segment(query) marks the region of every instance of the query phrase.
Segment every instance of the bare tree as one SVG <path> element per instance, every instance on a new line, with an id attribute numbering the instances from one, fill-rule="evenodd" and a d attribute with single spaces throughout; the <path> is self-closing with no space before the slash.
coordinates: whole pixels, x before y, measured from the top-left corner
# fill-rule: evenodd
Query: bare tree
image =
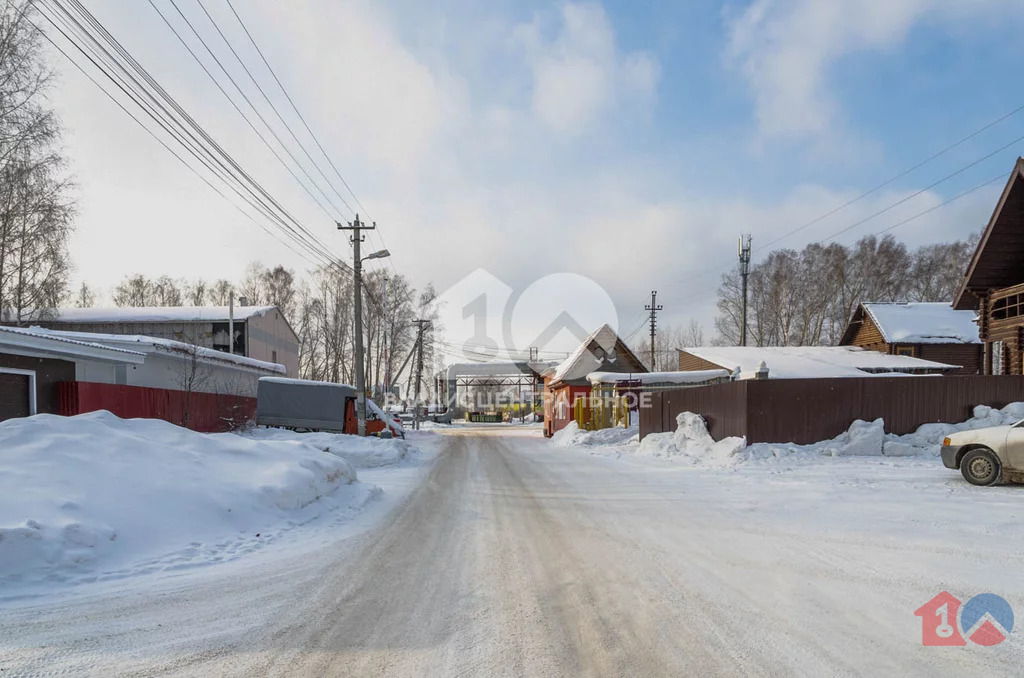
<path id="1" fill-rule="evenodd" d="M 152 285 L 153 305 L 171 307 L 179 307 L 184 305 L 184 294 L 180 283 L 168 276 L 164 275 L 159 277 Z"/>
<path id="2" fill-rule="evenodd" d="M 186 284 L 183 291 L 185 299 L 193 306 L 199 307 L 205 305 L 208 292 L 210 289 L 207 283 L 202 279 L 197 279 Z"/>
<path id="3" fill-rule="evenodd" d="M 219 279 L 208 289 L 206 297 L 211 304 L 217 306 L 228 306 L 230 297 L 233 290 L 233 285 L 227 280 L 223 279 Z"/>
<path id="4" fill-rule="evenodd" d="M 928 245 L 911 252 L 889 235 L 880 239 L 869 235 L 851 246 L 810 244 L 799 252 L 792 250 L 773 250 L 750 272 L 748 300 L 748 343 L 757 346 L 834 344 L 838 342 L 856 306 L 861 302 L 932 301 L 951 301 L 976 244 L 976 240 Z M 715 323 L 718 336 L 714 343 L 734 345 L 739 342 L 742 310 L 741 288 L 738 273 L 731 272 L 723 276 L 717 301 L 718 313 Z"/>
<path id="5" fill-rule="evenodd" d="M 43 58 L 40 34 L 29 18 L 33 10 L 28 0 L 0 0 L 0 159 L 0 309 L 4 309 L 7 321 L 22 324 L 50 314 L 66 296 L 71 265 L 66 246 L 72 229 L 73 205 L 68 196 L 72 184 L 65 174 L 64 160 L 57 147 L 61 132 L 58 120 L 46 106 L 45 95 L 52 75 Z"/>
<path id="6" fill-rule="evenodd" d="M 115 287 L 113 294 L 114 304 L 120 307 L 136 307 L 153 306 L 155 298 L 152 282 L 143 274 L 138 274 L 127 277 Z"/>
<path id="7" fill-rule="evenodd" d="M 260 305 L 264 303 L 266 294 L 266 281 L 267 269 L 258 262 L 251 262 L 247 268 L 244 278 L 236 288 L 239 297 L 244 297 L 249 305 Z"/>
<path id="8" fill-rule="evenodd" d="M 265 271 L 262 276 L 263 282 L 262 286 L 264 295 L 263 303 L 277 307 L 290 322 L 294 320 L 295 304 L 295 297 L 296 293 L 294 285 L 295 279 L 294 273 L 280 265 Z"/>
<path id="9" fill-rule="evenodd" d="M 74 302 L 76 307 L 81 308 L 88 308 L 95 305 L 96 297 L 95 291 L 86 283 L 82 282 L 78 290 L 75 295 Z"/>

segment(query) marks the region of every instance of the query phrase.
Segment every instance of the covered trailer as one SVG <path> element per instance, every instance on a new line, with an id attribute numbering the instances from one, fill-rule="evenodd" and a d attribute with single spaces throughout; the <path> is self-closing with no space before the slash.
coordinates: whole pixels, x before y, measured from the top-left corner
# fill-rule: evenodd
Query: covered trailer
<path id="1" fill-rule="evenodd" d="M 358 425 L 355 408 L 357 391 L 351 386 L 333 383 L 275 377 L 264 377 L 259 380 L 257 392 L 256 423 L 265 426 L 304 430 L 337 432 L 351 434 L 357 433 Z M 367 398 L 367 435 L 376 434 L 389 427 L 395 435 L 404 436 L 404 431 L 399 424 L 386 416 L 375 403 Z"/>

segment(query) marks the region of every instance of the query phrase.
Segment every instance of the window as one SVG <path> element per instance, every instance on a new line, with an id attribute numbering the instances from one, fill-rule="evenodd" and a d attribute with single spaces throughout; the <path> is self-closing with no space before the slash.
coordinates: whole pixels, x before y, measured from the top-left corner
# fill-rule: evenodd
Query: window
<path id="1" fill-rule="evenodd" d="M 915 347 L 911 346 L 897 346 L 895 350 L 895 355 L 914 357 L 916 353 Z"/>
<path id="2" fill-rule="evenodd" d="M 277 358 L 277 352 L 276 350 L 272 350 L 272 362 L 276 363 L 278 359 Z"/>

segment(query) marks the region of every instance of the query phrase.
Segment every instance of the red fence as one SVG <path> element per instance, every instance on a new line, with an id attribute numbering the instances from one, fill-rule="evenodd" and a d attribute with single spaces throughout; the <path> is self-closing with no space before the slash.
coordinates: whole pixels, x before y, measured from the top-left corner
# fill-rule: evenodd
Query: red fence
<path id="1" fill-rule="evenodd" d="M 752 380 L 678 390 L 650 393 L 651 407 L 640 409 L 640 435 L 676 430 L 675 417 L 685 410 L 702 415 L 708 423 L 709 432 L 716 440 L 730 436 L 746 436 L 749 442 L 792 442 L 804 444 L 830 439 L 846 431 L 853 421 L 884 418 L 888 433 L 909 434 L 925 423 L 956 423 L 970 418 L 974 406 L 1002 407 L 1012 402 L 1024 401 L 1024 376 L 973 376 L 871 377 L 865 378 Z"/>
<path id="2" fill-rule="evenodd" d="M 60 414 L 68 416 L 100 410 L 107 410 L 122 418 L 151 418 L 160 419 L 201 432 L 219 432 L 233 429 L 255 417 L 256 398 L 229 395 L 194 392 L 190 394 L 175 390 L 86 382 L 63 382 L 58 384 L 58 401 Z"/>

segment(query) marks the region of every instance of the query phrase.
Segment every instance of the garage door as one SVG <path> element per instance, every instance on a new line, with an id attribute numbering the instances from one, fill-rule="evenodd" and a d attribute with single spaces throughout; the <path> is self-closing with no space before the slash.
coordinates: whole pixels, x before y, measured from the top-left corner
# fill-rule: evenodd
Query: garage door
<path id="1" fill-rule="evenodd" d="M 0 372 L 0 421 L 16 417 L 30 416 L 30 398 L 29 391 L 30 379 L 29 375 Z"/>

